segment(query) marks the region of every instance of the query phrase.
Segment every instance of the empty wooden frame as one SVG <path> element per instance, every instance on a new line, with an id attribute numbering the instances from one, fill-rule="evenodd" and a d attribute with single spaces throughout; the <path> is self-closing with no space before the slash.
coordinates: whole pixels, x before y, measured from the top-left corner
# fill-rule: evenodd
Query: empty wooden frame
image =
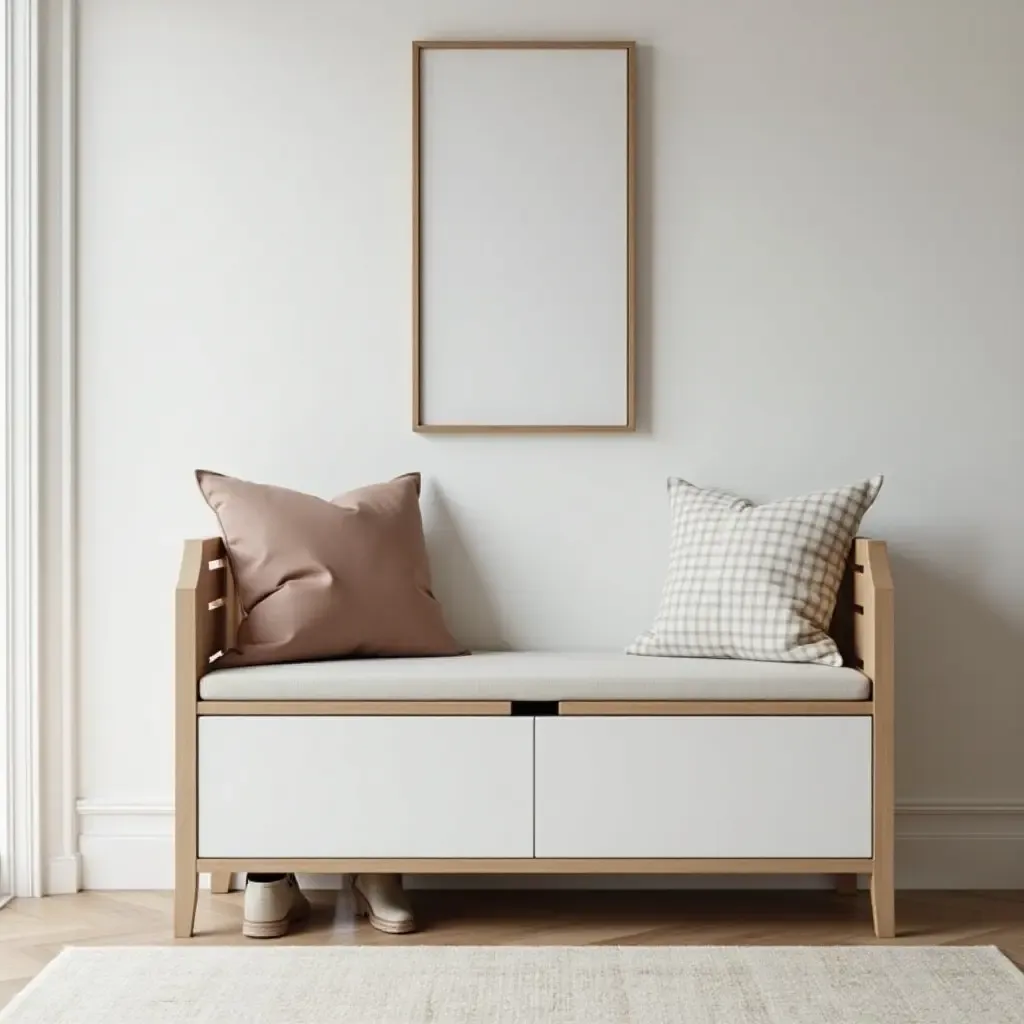
<path id="1" fill-rule="evenodd" d="M 635 429 L 634 44 L 630 42 L 539 42 L 429 41 L 413 43 L 413 427 L 422 432 L 523 432 L 630 431 Z"/>

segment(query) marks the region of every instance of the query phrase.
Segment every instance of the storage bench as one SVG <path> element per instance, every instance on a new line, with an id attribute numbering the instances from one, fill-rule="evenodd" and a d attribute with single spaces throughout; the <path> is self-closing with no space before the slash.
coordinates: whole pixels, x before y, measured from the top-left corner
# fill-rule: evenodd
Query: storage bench
<path id="1" fill-rule="evenodd" d="M 230 574 L 219 539 L 187 543 L 177 597 L 176 936 L 192 934 L 198 874 L 243 871 L 478 873 L 825 873 L 870 876 L 876 934 L 893 935 L 892 588 L 884 544 L 860 539 L 855 543 L 844 615 L 850 616 L 851 667 L 578 653 L 491 652 L 456 658 L 346 660 L 216 670 L 216 654 L 231 643 L 237 616 Z"/>

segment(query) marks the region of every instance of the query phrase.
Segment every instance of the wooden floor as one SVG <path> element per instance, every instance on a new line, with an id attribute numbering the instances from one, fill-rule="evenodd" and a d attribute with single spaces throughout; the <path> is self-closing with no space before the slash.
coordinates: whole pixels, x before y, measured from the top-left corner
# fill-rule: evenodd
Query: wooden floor
<path id="1" fill-rule="evenodd" d="M 696 891 L 661 892 L 423 891 L 412 894 L 423 931 L 409 936 L 384 936 L 352 917 L 348 893 L 310 892 L 313 912 L 308 924 L 278 942 L 289 944 L 511 944 L 515 945 L 662 944 L 874 944 L 867 893 L 844 895 L 823 891 Z M 0 911 L 0 1007 L 66 945 L 171 944 L 171 894 L 151 892 L 93 893 L 15 901 Z M 898 944 L 996 944 L 1024 969 L 1024 892 L 911 892 L 897 895 Z M 247 943 L 240 935 L 241 893 L 216 896 L 200 894 L 196 938 L 181 941 L 195 945 Z"/>

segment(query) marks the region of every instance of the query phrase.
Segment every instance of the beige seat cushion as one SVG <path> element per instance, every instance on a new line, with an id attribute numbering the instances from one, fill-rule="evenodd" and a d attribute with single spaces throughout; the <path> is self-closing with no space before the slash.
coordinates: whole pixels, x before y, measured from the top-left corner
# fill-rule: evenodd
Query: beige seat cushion
<path id="1" fill-rule="evenodd" d="M 465 657 L 355 659 L 231 668 L 209 672 L 199 683 L 202 699 L 233 700 L 444 700 L 483 699 L 540 701 L 602 699 L 723 700 L 861 700 L 870 697 L 870 682 L 857 669 L 813 664 L 667 657 L 638 657 L 615 653 L 481 652 Z"/>

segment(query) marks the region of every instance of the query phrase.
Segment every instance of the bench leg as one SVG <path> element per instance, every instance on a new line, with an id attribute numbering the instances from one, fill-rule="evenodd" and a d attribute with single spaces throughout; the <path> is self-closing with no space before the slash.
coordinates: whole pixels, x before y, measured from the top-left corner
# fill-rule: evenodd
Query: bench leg
<path id="1" fill-rule="evenodd" d="M 173 932 L 175 938 L 188 938 L 192 936 L 194 929 L 198 889 L 198 874 L 192 869 L 186 872 L 179 869 L 176 873 L 174 898 L 173 919 Z"/>
<path id="2" fill-rule="evenodd" d="M 211 891 L 215 894 L 225 894 L 231 892 L 231 884 L 232 874 L 229 872 L 215 872 L 211 874 Z"/>
<path id="3" fill-rule="evenodd" d="M 845 874 L 839 874 L 835 876 L 835 888 L 836 892 L 842 895 L 856 895 L 858 891 L 858 874 L 847 873 Z"/>
<path id="4" fill-rule="evenodd" d="M 871 897 L 874 928 L 876 937 L 883 939 L 895 938 L 894 878 L 891 869 L 879 871 L 876 864 L 876 869 L 871 878 Z"/>

